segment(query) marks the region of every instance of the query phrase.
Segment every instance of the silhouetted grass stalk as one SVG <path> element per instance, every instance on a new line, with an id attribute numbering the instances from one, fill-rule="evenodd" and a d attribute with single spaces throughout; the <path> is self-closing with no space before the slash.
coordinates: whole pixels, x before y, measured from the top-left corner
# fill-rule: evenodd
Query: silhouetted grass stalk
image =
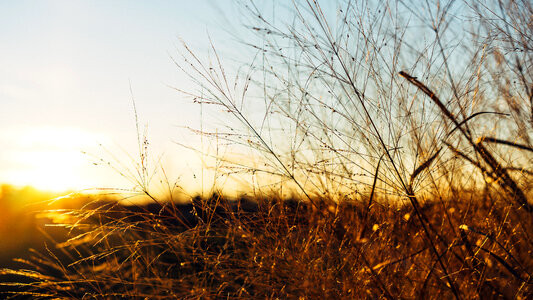
<path id="1" fill-rule="evenodd" d="M 518 186 L 506 170 L 488 150 L 482 143 L 483 140 L 494 141 L 511 145 L 521 149 L 532 150 L 529 147 L 518 144 L 490 138 L 483 138 L 478 141 L 474 141 L 474 138 L 460 126 L 465 122 L 459 122 L 456 118 L 446 107 L 441 101 L 438 96 L 417 79 L 402 71 L 399 74 L 422 91 L 425 94 L 431 98 L 441 111 L 455 126 L 466 139 L 474 149 L 491 169 L 489 174 L 495 174 L 491 177 L 502 180 L 496 180 L 503 189 L 507 191 L 514 200 L 518 202 L 518 204 L 529 212 L 533 212 L 533 205 L 529 204 L 527 198 L 522 190 Z"/>

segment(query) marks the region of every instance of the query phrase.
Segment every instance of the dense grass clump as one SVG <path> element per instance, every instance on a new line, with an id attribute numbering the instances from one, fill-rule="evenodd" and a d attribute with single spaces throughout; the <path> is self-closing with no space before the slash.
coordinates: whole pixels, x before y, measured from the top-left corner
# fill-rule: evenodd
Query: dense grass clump
<path id="1" fill-rule="evenodd" d="M 73 230 L 66 241 L 58 241 L 47 255 L 37 254 L 26 262 L 32 271 L 2 271 L 26 277 L 31 282 L 15 288 L 19 294 L 37 297 L 65 297 L 78 299 L 85 297 L 214 298 L 289 298 L 294 297 L 317 298 L 449 298 L 453 293 L 443 276 L 449 277 L 462 298 L 510 298 L 527 299 L 533 296 L 533 283 L 531 278 L 533 245 L 531 217 L 525 212 L 513 213 L 504 201 L 487 202 L 459 197 L 439 203 L 429 202 L 420 208 L 428 222 L 435 245 L 447 267 L 447 276 L 440 269 L 420 223 L 409 205 L 392 205 L 381 199 L 368 206 L 359 202 L 338 204 L 315 198 L 318 207 L 274 198 L 228 201 L 219 194 L 207 199 L 196 198 L 190 205 L 153 205 L 126 207 L 112 201 L 93 202 L 90 209 L 64 211 L 56 221 Z"/>

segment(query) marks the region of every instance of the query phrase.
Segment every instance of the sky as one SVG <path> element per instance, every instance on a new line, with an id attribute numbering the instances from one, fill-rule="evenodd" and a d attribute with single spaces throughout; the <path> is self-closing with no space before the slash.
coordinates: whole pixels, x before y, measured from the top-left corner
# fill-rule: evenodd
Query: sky
<path id="1" fill-rule="evenodd" d="M 197 52 L 208 51 L 208 33 L 216 39 L 223 35 L 220 24 L 236 18 L 228 6 L 218 6 L 207 0 L 179 1 L 0 1 L 0 182 L 20 186 L 31 185 L 39 189 L 57 191 L 68 189 L 112 188 L 131 188 L 136 184 L 112 169 L 107 163 L 123 171 L 128 168 L 135 169 L 134 161 L 138 161 L 137 134 L 133 98 L 135 102 L 141 134 L 146 130 L 154 165 L 160 155 L 170 181 L 179 180 L 182 185 L 190 187 L 198 184 L 197 173 L 201 164 L 199 155 L 178 146 L 175 142 L 194 145 L 199 139 L 183 126 L 197 127 L 201 122 L 198 105 L 171 88 L 173 86 L 185 89 L 194 88 L 191 82 L 172 62 L 182 39 Z"/>
<path id="2" fill-rule="evenodd" d="M 217 126 L 231 126 L 235 120 L 226 120 L 221 108 L 208 111 L 188 97 L 171 87 L 198 93 L 198 86 L 174 64 L 173 59 L 179 59 L 183 40 L 200 58 L 206 58 L 212 41 L 223 58 L 230 57 L 222 63 L 237 70 L 255 56 L 241 46 L 245 43 L 256 45 L 262 33 L 246 35 L 246 30 L 241 25 L 249 21 L 240 12 L 238 1 L 182 0 L 103 0 L 89 1 L 55 0 L 41 1 L 20 0 L 16 1 L 0 1 L 0 182 L 22 187 L 28 185 L 47 191 L 79 190 L 101 188 L 133 189 L 136 185 L 139 156 L 138 137 L 146 134 L 149 144 L 149 176 L 156 170 L 162 175 L 160 166 L 164 168 L 166 179 L 171 185 L 175 183 L 191 192 L 208 189 L 216 175 L 206 169 L 205 154 L 213 150 L 213 140 L 207 141 L 189 130 L 208 127 L 213 132 Z M 291 25 L 295 16 L 285 15 L 284 5 L 292 6 L 282 1 L 257 0 L 258 10 L 276 25 Z M 324 1 L 324 11 L 331 24 L 337 24 L 338 8 L 332 1 Z M 427 38 L 418 38 L 421 32 L 416 21 L 405 14 L 416 40 L 424 44 Z M 469 24 L 464 17 L 453 24 Z M 199 151 L 192 151 L 182 144 Z M 405 39 L 414 38 L 406 34 Z"/>

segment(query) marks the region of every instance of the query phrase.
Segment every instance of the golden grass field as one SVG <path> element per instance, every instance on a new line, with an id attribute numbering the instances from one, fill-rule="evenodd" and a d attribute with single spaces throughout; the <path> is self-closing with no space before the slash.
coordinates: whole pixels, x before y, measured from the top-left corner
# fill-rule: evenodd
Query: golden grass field
<path id="1" fill-rule="evenodd" d="M 463 299 L 507 298 L 528 299 L 533 294 L 530 273 L 533 267 L 531 235 L 533 229 L 528 211 L 515 211 L 503 201 L 488 201 L 477 196 L 429 201 L 419 208 L 425 217 L 435 246 L 446 266 L 447 275 L 440 269 L 419 219 L 409 205 L 389 205 L 386 199 L 376 199 L 369 207 L 363 203 L 334 203 L 316 198 L 319 208 L 299 203 L 294 199 L 284 201 L 274 198 L 228 200 L 219 194 L 206 199 L 197 198 L 189 205 L 158 204 L 125 207 L 112 200 L 93 200 L 85 208 L 56 213 L 57 217 L 50 216 L 49 222 L 64 225 L 66 229 L 59 231 L 55 226 L 44 229 L 49 233 L 48 248 L 18 261 L 18 266 L 26 265 L 20 271 L 2 271 L 26 285 L 4 286 L 4 290 L 20 293 L 14 298 L 34 297 L 73 298 L 93 297 L 100 298 L 129 297 L 168 298 L 291 298 L 295 296 L 309 298 L 448 298 L 454 296 L 444 277 L 448 276 Z"/>

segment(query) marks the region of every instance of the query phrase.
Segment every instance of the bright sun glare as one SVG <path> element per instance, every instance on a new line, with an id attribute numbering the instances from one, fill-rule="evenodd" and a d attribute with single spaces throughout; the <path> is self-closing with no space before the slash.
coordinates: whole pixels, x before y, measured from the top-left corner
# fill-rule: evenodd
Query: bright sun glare
<path id="1" fill-rule="evenodd" d="M 0 178 L 2 182 L 6 182 L 16 185 L 30 185 L 42 190 L 55 191 L 63 191 L 69 189 L 79 189 L 85 187 L 88 181 L 86 168 L 90 165 L 89 158 L 81 152 L 108 139 L 103 135 L 99 135 L 76 128 L 68 127 L 30 127 L 14 132 L 10 132 L 2 137 L 7 142 L 13 143 L 15 150 L 3 154 L 3 160 L 9 163 L 9 167 L 0 171 Z"/>

